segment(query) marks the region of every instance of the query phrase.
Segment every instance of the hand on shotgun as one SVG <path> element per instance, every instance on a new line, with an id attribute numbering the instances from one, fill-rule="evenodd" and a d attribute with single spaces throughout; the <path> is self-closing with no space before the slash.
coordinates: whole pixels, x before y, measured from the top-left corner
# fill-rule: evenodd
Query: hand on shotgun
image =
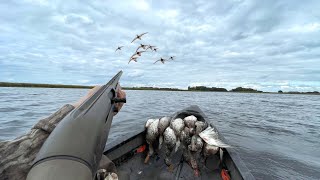
<path id="1" fill-rule="evenodd" d="M 116 91 L 117 95 L 117 97 L 121 99 L 125 99 L 126 98 L 126 94 L 124 90 L 123 91 L 121 87 L 119 83 L 117 90 L 116 89 L 117 93 Z M 119 112 L 122 107 L 124 104 L 125 103 L 117 103 L 116 102 L 115 107 L 117 110 Z M 118 113 L 116 112 L 114 112 L 114 116 L 115 115 Z"/>
<path id="2" fill-rule="evenodd" d="M 75 107 L 77 107 L 89 97 L 97 91 L 101 86 L 97 85 L 99 86 L 96 86 L 88 91 L 87 95 L 86 95 L 81 98 L 77 102 L 72 105 Z M 117 97 L 120 98 L 126 98 L 126 94 L 124 90 L 123 91 L 121 87 L 119 83 L 117 90 L 116 89 Z M 124 103 L 117 103 L 116 102 L 115 107 L 118 111 L 119 112 L 122 107 Z M 116 113 L 118 112 L 114 112 L 114 115 L 118 114 Z"/>

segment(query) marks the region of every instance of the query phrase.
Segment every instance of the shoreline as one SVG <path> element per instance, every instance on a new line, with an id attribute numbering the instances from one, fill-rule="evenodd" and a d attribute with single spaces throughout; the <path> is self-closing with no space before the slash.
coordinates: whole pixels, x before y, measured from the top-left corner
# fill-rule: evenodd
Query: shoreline
<path id="1" fill-rule="evenodd" d="M 320 93 L 318 92 L 273 92 L 253 91 L 245 91 L 247 90 L 241 91 L 236 91 L 228 90 L 230 91 L 224 90 L 225 91 L 213 90 L 204 90 L 188 89 L 168 88 L 163 88 L 143 87 L 122 87 L 122 89 L 127 90 L 143 90 L 164 91 L 174 91 L 195 92 L 217 92 L 238 93 L 249 93 L 270 94 L 293 94 L 314 95 L 320 95 Z M 91 89 L 95 86 L 76 85 L 72 85 L 54 84 L 48 84 L 28 83 L 16 83 L 4 82 L 0 82 L 0 87 L 11 87 L 32 88 L 60 88 L 87 89 Z"/>
<path id="2" fill-rule="evenodd" d="M 29 83 L 14 83 L 4 82 L 0 82 L 0 87 L 22 87 L 31 88 L 70 88 L 87 89 L 91 89 L 95 86 L 91 86 L 75 85 L 71 85 L 53 84 L 47 84 Z"/>

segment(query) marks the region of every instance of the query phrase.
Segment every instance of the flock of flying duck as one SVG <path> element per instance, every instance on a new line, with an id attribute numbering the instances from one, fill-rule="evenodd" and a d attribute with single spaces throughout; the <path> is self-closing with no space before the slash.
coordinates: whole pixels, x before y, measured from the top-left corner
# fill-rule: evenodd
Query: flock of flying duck
<path id="1" fill-rule="evenodd" d="M 157 47 L 152 45 L 140 44 L 137 48 L 133 55 L 130 58 L 128 64 L 132 61 L 138 62 L 137 61 L 137 60 L 140 56 L 141 58 L 142 53 L 148 52 L 148 50 L 150 50 L 149 52 L 157 52 L 158 48 Z M 162 57 L 154 62 L 153 64 L 160 62 L 164 64 L 166 61 L 170 60 L 174 60 L 175 58 L 175 56 L 171 56 L 167 59 L 163 58 Z M 136 35 L 136 37 L 130 42 L 132 43 L 138 40 L 142 40 L 142 36 L 143 36 L 149 32 L 147 32 L 140 34 Z M 121 51 L 124 46 L 118 46 L 114 52 Z"/>

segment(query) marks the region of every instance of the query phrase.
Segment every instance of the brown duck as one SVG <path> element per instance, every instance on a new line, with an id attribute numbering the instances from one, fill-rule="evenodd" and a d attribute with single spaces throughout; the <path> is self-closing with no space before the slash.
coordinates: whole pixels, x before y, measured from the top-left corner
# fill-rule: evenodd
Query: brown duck
<path id="1" fill-rule="evenodd" d="M 132 55 L 131 58 L 136 55 L 141 56 L 143 52 L 147 52 L 145 51 L 136 51 L 138 52 L 134 52 L 136 53 Z"/>
<path id="2" fill-rule="evenodd" d="M 160 59 L 154 62 L 153 64 L 157 63 L 159 61 L 163 63 L 163 65 L 165 61 L 168 61 L 166 59 L 162 58 L 160 58 Z"/>
<path id="3" fill-rule="evenodd" d="M 153 50 L 157 47 L 156 46 L 148 45 L 148 48 L 147 46 L 146 50 L 150 49 L 151 51 L 155 51 Z"/>
<path id="4" fill-rule="evenodd" d="M 137 48 L 136 52 L 141 48 L 145 50 L 147 49 L 145 48 L 149 48 L 147 46 L 149 45 L 139 44 L 141 45 Z"/>
<path id="5" fill-rule="evenodd" d="M 149 32 L 146 32 L 139 35 L 135 35 L 137 36 L 132 40 L 131 44 L 132 43 L 136 40 L 138 39 L 141 40 L 141 37 Z"/>
<path id="6" fill-rule="evenodd" d="M 137 58 L 139 57 L 131 57 L 128 63 L 128 64 L 132 61 L 133 61 L 137 62 Z"/>

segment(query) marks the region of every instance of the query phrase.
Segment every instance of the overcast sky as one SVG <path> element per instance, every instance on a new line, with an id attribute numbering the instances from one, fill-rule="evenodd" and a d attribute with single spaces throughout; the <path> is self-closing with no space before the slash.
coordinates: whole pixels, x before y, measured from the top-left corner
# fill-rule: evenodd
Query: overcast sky
<path id="1" fill-rule="evenodd" d="M 222 87 L 229 89 L 240 86 L 256 88 L 265 91 L 290 90 L 307 91 L 320 90 L 320 1 L 282 0 L 269 0 L 261 1 L 243 0 L 173 1 L 139 0 L 131 1 L 85 0 L 81 1 L 69 0 L 9 0 L 0 2 L 0 81 L 19 82 L 95 85 L 107 82 L 112 76 L 120 70 L 124 71 L 122 82 L 122 86 L 152 86 L 185 88 L 189 86 L 200 85 Z M 156 53 L 146 52 L 137 62 L 128 63 L 129 58 L 135 50 L 139 43 L 156 45 L 160 50 Z M 165 64 L 152 64 L 160 57 L 166 58 L 172 55 L 176 56 L 176 60 Z M 135 35 L 148 31 L 141 41 L 130 44 Z M 124 45 L 122 52 L 115 52 L 117 45 Z"/>

